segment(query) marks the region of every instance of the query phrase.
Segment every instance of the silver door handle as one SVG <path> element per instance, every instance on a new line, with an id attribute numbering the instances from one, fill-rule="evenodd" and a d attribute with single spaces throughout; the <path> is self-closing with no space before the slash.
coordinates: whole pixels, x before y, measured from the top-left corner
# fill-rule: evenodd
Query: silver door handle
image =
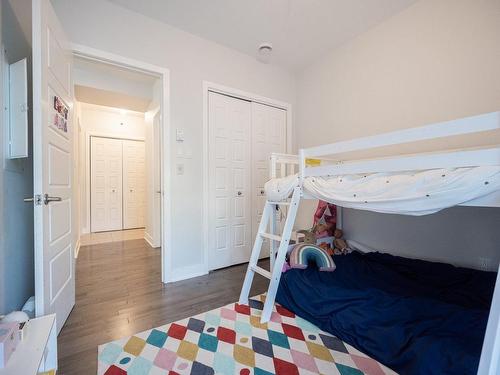
<path id="1" fill-rule="evenodd" d="M 44 194 L 44 204 L 47 205 L 51 202 L 57 202 L 62 201 L 62 198 L 60 197 L 54 197 L 47 195 L 49 194 Z"/>
<path id="2" fill-rule="evenodd" d="M 26 202 L 34 202 L 34 198 L 32 197 L 27 197 L 29 198 L 24 198 L 23 201 Z"/>

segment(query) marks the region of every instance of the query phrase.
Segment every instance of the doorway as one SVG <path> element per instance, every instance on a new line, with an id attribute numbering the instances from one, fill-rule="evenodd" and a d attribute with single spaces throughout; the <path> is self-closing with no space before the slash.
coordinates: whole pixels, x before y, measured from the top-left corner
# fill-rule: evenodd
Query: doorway
<path id="1" fill-rule="evenodd" d="M 169 70 L 163 68 L 91 48 L 70 43 L 65 31 L 49 1 L 34 1 L 32 11 L 32 69 L 33 159 L 33 196 L 28 198 L 33 204 L 34 232 L 35 312 L 38 317 L 54 312 L 57 316 L 57 331 L 60 331 L 75 304 L 75 258 L 78 254 L 82 224 L 79 213 L 83 209 L 81 175 L 87 172 L 83 166 L 86 158 L 81 158 L 80 151 L 86 150 L 87 140 L 83 135 L 81 119 L 76 116 L 77 106 L 74 96 L 74 59 L 79 58 L 101 63 L 105 66 L 121 69 L 122 73 L 135 72 L 152 77 L 158 82 L 156 91 L 157 103 L 156 112 L 160 112 L 159 124 L 161 135 L 158 151 L 161 174 L 161 227 L 161 250 L 156 251 L 161 257 L 161 282 L 168 282 L 171 274 L 171 256 L 165 249 L 170 247 L 170 153 L 162 151 L 169 145 Z M 149 113 L 144 119 L 152 119 L 156 113 Z M 106 82 L 106 74 L 101 81 Z"/>
<path id="2" fill-rule="evenodd" d="M 91 97 L 109 100 L 100 104 L 106 104 L 108 112 L 114 110 L 114 114 L 108 113 L 120 125 L 121 133 L 113 133 L 106 129 L 95 129 L 86 132 L 80 118 L 78 122 L 79 141 L 76 147 L 79 157 L 79 180 L 85 182 L 78 192 L 81 212 L 85 212 L 80 218 L 80 245 L 110 242 L 120 239 L 135 239 L 141 237 L 154 248 L 161 247 L 162 282 L 168 282 L 171 274 L 169 247 L 171 233 L 168 229 L 170 224 L 170 198 L 169 194 L 170 178 L 170 156 L 164 149 L 169 141 L 169 73 L 166 69 L 83 46 L 75 45 L 73 49 L 74 60 L 85 66 L 99 64 L 98 77 L 108 86 L 100 87 L 99 96 L 94 91 Z M 127 169 L 127 145 L 142 144 L 144 149 L 144 161 L 143 172 L 147 183 L 138 186 L 136 177 L 122 173 L 122 230 L 114 231 L 120 226 L 101 229 L 112 231 L 97 233 L 98 228 L 92 228 L 91 170 L 91 139 L 114 139 L 122 142 L 122 168 Z M 110 69 L 114 69 L 119 77 L 142 76 L 143 80 L 123 104 L 117 105 L 109 95 L 111 80 Z M 149 77 L 151 95 L 141 102 L 139 94 L 143 92 Z M 90 86 L 90 76 L 83 74 L 80 82 L 80 86 Z M 139 116 L 145 127 L 145 131 L 138 133 Z M 146 199 L 137 197 L 138 193 L 144 188 Z M 76 110 L 81 110 L 85 106 L 99 106 L 99 104 L 86 103 Z M 131 133 L 124 132 L 127 126 L 136 129 Z M 146 109 L 137 107 L 146 105 Z M 75 63 L 75 71 L 79 67 Z M 84 166 L 87 159 L 88 167 Z"/>

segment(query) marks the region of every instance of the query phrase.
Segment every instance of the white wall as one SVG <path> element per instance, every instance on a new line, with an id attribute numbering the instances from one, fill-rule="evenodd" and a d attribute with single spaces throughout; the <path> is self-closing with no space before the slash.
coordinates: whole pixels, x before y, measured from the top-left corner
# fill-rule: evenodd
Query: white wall
<path id="1" fill-rule="evenodd" d="M 172 162 L 172 171 L 176 163 L 183 163 L 185 172 L 181 177 L 172 173 L 172 248 L 166 251 L 171 251 L 173 267 L 176 277 L 204 272 L 202 248 L 202 144 L 203 102 L 202 81 L 207 80 L 294 104 L 295 100 L 294 77 L 283 69 L 270 65 L 263 65 L 251 57 L 145 17 L 105 1 L 89 0 L 53 0 L 56 11 L 69 35 L 71 41 L 168 68 L 170 72 L 171 84 L 170 90 L 171 96 L 171 136 L 174 140 L 175 129 L 180 128 L 184 130 L 186 140 L 183 145 L 192 151 L 192 157 L 178 160 L 175 147 L 165 151 L 170 153 Z"/>
<path id="2" fill-rule="evenodd" d="M 82 233 L 88 233 L 90 229 L 90 210 L 89 197 L 90 145 L 90 137 L 91 135 L 130 139 L 140 139 L 145 140 L 146 132 L 145 118 L 143 113 L 134 112 L 128 111 L 124 114 L 121 113 L 120 109 L 83 103 L 78 103 L 79 120 L 81 127 L 81 143 L 80 156 L 82 161 L 82 167 L 83 177 L 80 172 L 81 179 L 80 188 L 83 189 L 81 195 L 81 215 L 80 220 L 82 227 Z"/>
<path id="3" fill-rule="evenodd" d="M 157 108 L 146 113 L 146 133 L 145 137 L 147 146 L 146 151 L 146 192 L 147 196 L 146 203 L 146 214 L 145 239 L 151 246 L 156 248 L 161 246 L 161 193 L 161 189 L 160 137 L 160 110 Z"/>
<path id="4" fill-rule="evenodd" d="M 500 110 L 500 1 L 496 0 L 421 0 L 404 11 L 339 48 L 301 73 L 298 78 L 297 141 L 298 147 L 309 146 L 483 113 Z M 500 209 L 454 208 L 432 216 L 417 218 L 375 214 L 352 210 L 345 211 L 345 230 L 348 237 L 377 248 L 405 255 L 452 261 L 458 264 L 477 266 L 479 255 L 491 258 L 492 270 L 500 259 L 500 230 Z M 311 203 L 302 206 L 300 219 L 301 226 L 312 225 Z M 500 134 L 496 132 L 477 139 L 478 144 L 500 143 Z M 434 148 L 461 146 L 466 140 L 462 139 L 449 144 L 435 143 Z M 404 148 L 412 151 L 427 149 L 430 145 L 420 144 L 412 148 Z M 401 147 L 391 152 L 402 152 Z"/>
<path id="5" fill-rule="evenodd" d="M 29 203 L 23 203 L 23 198 L 33 196 L 33 188 L 32 147 L 29 151 L 29 157 L 17 160 L 6 160 L 6 144 L 8 137 L 8 130 L 2 104 L 2 109 L 0 116 L 0 282 L 0 314 L 6 313 L 16 309 L 20 309 L 28 298 L 34 294 L 34 265 L 33 242 L 33 205 Z M 28 69 L 30 69 L 31 55 L 31 1 L 25 0 L 2 0 L 0 4 L 1 43 L 6 49 L 8 63 L 12 63 L 28 56 Z M 28 143 L 32 145 L 32 127 L 31 116 L 29 116 L 29 138 Z M 2 92 L 1 99 L 1 104 L 7 92 Z M 31 86 L 31 75 L 29 71 L 28 78 Z M 2 67 L 2 77 L 5 72 Z"/>

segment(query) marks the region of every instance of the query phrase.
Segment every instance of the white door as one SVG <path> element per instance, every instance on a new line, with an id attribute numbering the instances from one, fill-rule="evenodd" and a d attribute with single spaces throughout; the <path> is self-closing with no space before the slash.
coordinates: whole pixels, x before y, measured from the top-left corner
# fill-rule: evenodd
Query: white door
<path id="1" fill-rule="evenodd" d="M 123 140 L 123 229 L 140 228 L 145 227 L 146 197 L 146 181 L 145 158 L 145 142 L 141 141 L 127 140 Z"/>
<path id="2" fill-rule="evenodd" d="M 210 92 L 209 97 L 209 253 L 209 269 L 215 269 L 249 261 L 252 242 L 251 235 L 251 177 L 250 168 L 251 106 L 250 102 Z"/>
<path id="3" fill-rule="evenodd" d="M 68 317 L 75 302 L 74 268 L 72 210 L 73 133 L 72 114 L 73 99 L 71 70 L 72 60 L 68 41 L 56 16 L 48 0 L 34 0 L 33 5 L 32 31 L 33 53 L 33 126 L 34 184 L 35 204 L 34 208 L 35 260 L 35 281 L 36 315 L 40 316 L 56 312 L 58 333 Z"/>
<path id="4" fill-rule="evenodd" d="M 122 210 L 122 199 L 123 195 L 122 182 L 122 140 L 118 139 L 99 137 L 91 137 L 91 146 L 90 150 L 91 160 L 90 172 L 91 176 L 91 194 L 90 198 L 91 204 L 91 232 L 121 230 L 123 226 Z"/>
<path id="5" fill-rule="evenodd" d="M 255 240 L 266 199 L 264 189 L 264 185 L 269 179 L 269 166 L 271 153 L 285 153 L 286 149 L 286 118 L 287 114 L 285 110 L 253 102 L 252 103 L 252 191 L 253 195 L 252 200 L 252 241 Z M 277 216 L 278 221 L 277 232 L 279 233 L 286 217 L 284 206 L 280 206 L 280 211 Z M 265 240 L 261 253 L 261 257 L 269 257 L 269 240 Z"/>

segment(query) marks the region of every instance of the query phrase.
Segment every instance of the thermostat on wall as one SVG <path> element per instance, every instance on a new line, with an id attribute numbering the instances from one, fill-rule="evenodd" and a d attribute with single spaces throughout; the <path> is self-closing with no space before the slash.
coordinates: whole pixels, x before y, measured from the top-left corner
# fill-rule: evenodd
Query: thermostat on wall
<path id="1" fill-rule="evenodd" d="M 183 142 L 184 140 L 184 131 L 181 129 L 176 129 L 176 141 L 179 142 Z"/>

